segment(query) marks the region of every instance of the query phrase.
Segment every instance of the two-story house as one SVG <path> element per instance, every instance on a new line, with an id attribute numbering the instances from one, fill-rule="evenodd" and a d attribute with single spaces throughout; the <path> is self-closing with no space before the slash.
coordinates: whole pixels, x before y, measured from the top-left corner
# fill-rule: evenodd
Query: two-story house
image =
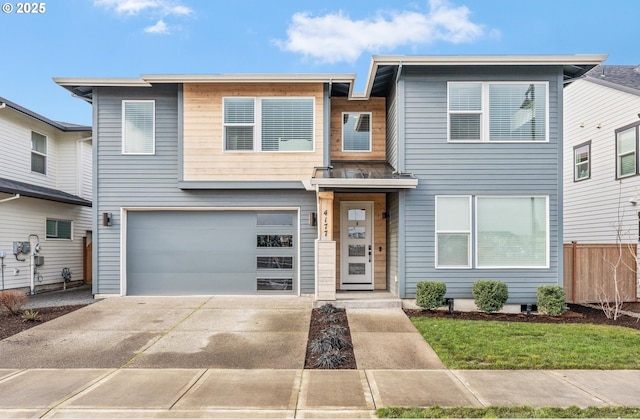
<path id="1" fill-rule="evenodd" d="M 386 290 L 401 298 L 413 298 L 418 280 L 446 281 L 448 298 L 470 299 L 472 283 L 480 279 L 500 279 L 508 282 L 511 304 L 532 303 L 538 285 L 562 283 L 562 163 L 562 88 L 564 79 L 575 78 L 604 60 L 604 55 L 570 56 L 468 56 L 464 57 L 374 56 L 364 93 L 354 93 L 354 74 L 203 75 L 146 75 L 131 79 L 54 79 L 59 85 L 93 103 L 97 161 L 94 174 L 98 181 L 93 211 L 99 221 L 94 231 L 94 292 L 100 295 L 314 294 L 317 300 L 333 300 L 339 290 Z"/>
<path id="2" fill-rule="evenodd" d="M 87 249 L 91 242 L 92 220 L 92 127 L 53 121 L 6 99 L 0 97 L 0 205 L 0 262 L 2 274 L 2 289 L 23 289 L 33 293 L 39 290 L 62 288 L 70 282 L 80 283 L 91 280 L 90 253 Z"/>
<path id="3" fill-rule="evenodd" d="M 565 88 L 564 199 L 565 214 L 564 231 L 564 241 L 568 246 L 573 242 L 594 252 L 590 258 L 594 266 L 577 262 L 572 274 L 575 285 L 572 298 L 578 301 L 599 301 L 599 288 L 604 285 L 608 289 L 613 286 L 613 268 L 617 264 L 618 276 L 624 279 L 620 284 L 623 300 L 634 301 L 640 294 L 635 273 L 636 267 L 633 253 L 629 251 L 628 245 L 635 246 L 639 241 L 640 193 L 640 166 L 638 158 L 640 143 L 640 66 L 624 65 L 602 65 L 595 68 Z M 605 292 L 612 298 L 612 290 Z M 622 244 L 622 255 L 617 248 Z M 617 263 L 618 255 L 624 259 Z"/>

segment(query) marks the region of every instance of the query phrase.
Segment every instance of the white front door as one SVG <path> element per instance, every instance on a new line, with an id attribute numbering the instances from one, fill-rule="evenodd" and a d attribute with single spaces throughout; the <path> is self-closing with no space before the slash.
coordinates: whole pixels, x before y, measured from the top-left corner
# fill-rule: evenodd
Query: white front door
<path id="1" fill-rule="evenodd" d="M 373 202 L 341 202 L 341 247 L 340 251 L 341 269 L 340 282 L 342 290 L 373 290 L 373 253 L 372 249 L 374 236 L 373 227 Z"/>

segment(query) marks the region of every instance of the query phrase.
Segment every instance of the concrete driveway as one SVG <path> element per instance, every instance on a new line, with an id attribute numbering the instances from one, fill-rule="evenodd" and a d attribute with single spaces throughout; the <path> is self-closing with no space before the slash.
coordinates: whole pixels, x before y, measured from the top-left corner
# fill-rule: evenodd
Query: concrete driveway
<path id="1" fill-rule="evenodd" d="M 0 368 L 159 368 L 176 368 L 303 369 L 311 310 L 311 298 L 276 296 L 242 297 L 217 297 L 127 297 L 106 299 L 59 318 L 0 341 Z"/>

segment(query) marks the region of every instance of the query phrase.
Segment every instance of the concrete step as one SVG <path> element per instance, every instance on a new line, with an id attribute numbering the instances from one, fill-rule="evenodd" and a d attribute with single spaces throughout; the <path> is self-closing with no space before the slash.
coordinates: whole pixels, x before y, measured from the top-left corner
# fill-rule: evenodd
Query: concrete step
<path id="1" fill-rule="evenodd" d="M 353 309 L 387 309 L 402 308 L 402 300 L 398 298 L 364 299 L 360 299 L 356 298 L 352 299 L 341 299 L 343 298 L 332 301 L 313 301 L 313 308 L 317 308 L 327 303 L 329 303 L 338 308 Z"/>

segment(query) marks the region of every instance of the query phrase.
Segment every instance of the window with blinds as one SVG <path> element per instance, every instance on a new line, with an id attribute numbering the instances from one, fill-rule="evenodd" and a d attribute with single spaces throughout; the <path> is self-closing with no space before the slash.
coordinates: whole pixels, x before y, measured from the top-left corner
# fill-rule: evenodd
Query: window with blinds
<path id="1" fill-rule="evenodd" d="M 471 211 L 471 196 L 436 196 L 436 268 L 468 268 L 472 265 L 470 263 Z"/>
<path id="2" fill-rule="evenodd" d="M 636 175 L 638 172 L 637 158 L 638 144 L 638 125 L 637 125 L 616 130 L 616 178 L 621 178 Z"/>
<path id="3" fill-rule="evenodd" d="M 224 114 L 224 143 L 226 151 L 263 151 L 268 152 L 291 151 L 314 151 L 314 98 L 306 98 L 288 97 L 286 98 L 223 98 Z"/>
<path id="4" fill-rule="evenodd" d="M 518 142 L 547 141 L 548 109 L 548 84 L 544 82 L 531 83 L 515 82 L 449 82 L 448 87 L 449 141 L 473 141 Z"/>
<path id="5" fill-rule="evenodd" d="M 32 146 L 31 149 L 31 171 L 42 174 L 46 174 L 47 148 L 47 137 L 43 135 L 36 132 L 32 132 L 31 135 Z"/>
<path id="6" fill-rule="evenodd" d="M 369 112 L 342 112 L 342 151 L 349 151 L 366 152 L 371 151 L 371 120 L 372 114 Z"/>
<path id="7" fill-rule="evenodd" d="M 122 150 L 123 154 L 131 154 L 146 155 L 155 153 L 155 101 L 151 100 L 123 100 L 123 120 L 122 124 L 123 130 Z"/>

